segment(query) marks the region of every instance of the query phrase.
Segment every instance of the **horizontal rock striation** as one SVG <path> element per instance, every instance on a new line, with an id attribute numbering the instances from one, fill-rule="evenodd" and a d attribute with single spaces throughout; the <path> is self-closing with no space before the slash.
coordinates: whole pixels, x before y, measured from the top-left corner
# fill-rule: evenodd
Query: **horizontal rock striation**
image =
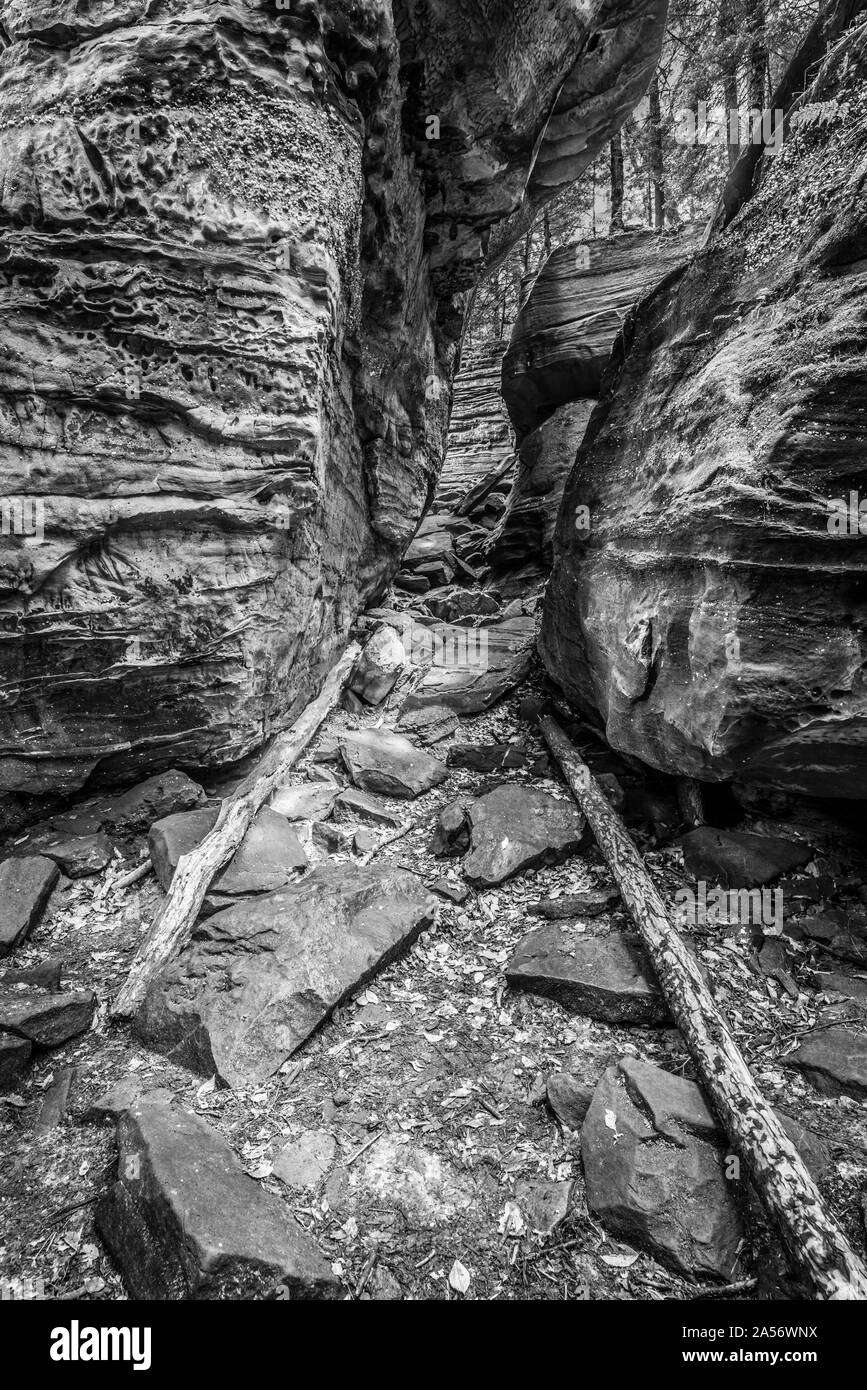
<path id="1" fill-rule="evenodd" d="M 84 7 L 18 0 L 7 7 L 0 65 L 0 223 L 4 232 L 0 265 L 0 446 L 9 519 L 0 542 L 0 619 L 3 704 L 0 726 L 0 791 L 8 818 L 22 801 L 177 765 L 211 767 L 245 756 L 305 700 L 344 642 L 355 614 L 387 584 L 431 497 L 440 463 L 465 293 L 536 208 L 585 167 L 642 93 L 660 46 L 665 0 L 640 0 L 626 18 L 614 2 L 484 5 L 290 0 L 290 4 L 160 0 L 143 10 L 122 0 Z"/>
<path id="2" fill-rule="evenodd" d="M 698 229 L 685 228 L 680 234 L 660 236 L 649 230 L 638 230 L 556 248 L 540 271 L 514 325 L 511 341 L 502 363 L 502 392 L 519 444 L 512 489 L 502 518 L 488 549 L 488 559 L 496 576 L 531 579 L 550 572 L 553 561 L 553 536 L 563 490 L 598 395 L 611 350 L 634 303 L 673 267 L 685 260 L 698 244 Z"/>
<path id="3" fill-rule="evenodd" d="M 867 758 L 865 691 L 865 541 L 859 534 L 858 500 L 866 495 L 867 393 L 865 367 L 867 220 L 863 165 L 867 79 L 867 27 L 860 27 L 837 45 L 800 101 L 807 108 L 826 103 L 824 119 L 791 123 L 780 154 L 766 159 L 760 188 L 723 233 L 640 304 L 592 419 L 564 494 L 540 641 L 544 663 L 574 703 L 599 720 L 611 745 L 666 771 L 713 781 L 728 779 L 831 797 L 862 798 Z"/>

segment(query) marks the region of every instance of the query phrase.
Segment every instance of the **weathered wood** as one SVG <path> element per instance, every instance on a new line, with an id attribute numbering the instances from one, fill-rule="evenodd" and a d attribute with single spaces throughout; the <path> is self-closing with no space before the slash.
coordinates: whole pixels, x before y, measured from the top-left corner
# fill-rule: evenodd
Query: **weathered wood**
<path id="1" fill-rule="evenodd" d="M 169 891 L 148 933 L 138 951 L 110 1013 L 116 1018 L 131 1016 L 144 998 L 147 988 L 162 966 L 186 944 L 213 877 L 226 865 L 240 845 L 256 813 L 303 752 L 337 702 L 361 649 L 357 642 L 350 645 L 328 675 L 318 696 L 308 704 L 294 724 L 277 738 L 263 758 L 223 804 L 214 827 L 195 849 L 180 857 Z"/>
<path id="2" fill-rule="evenodd" d="M 708 1095 L 767 1212 L 779 1230 L 794 1267 L 809 1280 L 818 1297 L 825 1299 L 867 1299 L 867 1270 L 823 1204 L 817 1188 L 776 1115 L 760 1091 L 694 959 L 671 922 L 663 902 L 623 824 L 568 738 L 551 715 L 541 716 L 540 728 L 595 836 L 644 943 L 673 1016 L 682 1034 Z"/>

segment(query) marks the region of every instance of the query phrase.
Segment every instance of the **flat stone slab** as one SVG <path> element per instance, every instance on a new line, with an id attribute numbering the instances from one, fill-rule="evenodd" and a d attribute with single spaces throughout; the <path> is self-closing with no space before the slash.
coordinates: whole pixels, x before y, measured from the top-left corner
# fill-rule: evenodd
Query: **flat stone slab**
<path id="1" fill-rule="evenodd" d="M 459 718 L 455 711 L 443 705 L 432 704 L 415 709 L 406 709 L 401 713 L 397 723 L 397 731 L 411 737 L 423 746 L 429 746 L 448 738 L 459 726 Z"/>
<path id="2" fill-rule="evenodd" d="M 841 1025 L 835 1025 L 808 1036 L 797 1049 L 783 1059 L 785 1064 L 803 1072 L 821 1094 L 832 1096 L 846 1095 L 862 1101 L 867 1095 L 867 1034 L 854 1032 Z"/>
<path id="3" fill-rule="evenodd" d="M 331 813 L 337 793 L 338 787 L 319 782 L 306 782 L 292 786 L 281 786 L 272 795 L 269 803 L 270 809 L 291 822 L 306 821 L 320 821 L 326 819 Z"/>
<path id="4" fill-rule="evenodd" d="M 523 938 L 506 968 L 506 979 L 513 988 L 552 998 L 568 1009 L 598 1020 L 611 1023 L 660 1025 L 669 1021 L 668 1010 L 640 940 L 615 933 L 605 936 L 589 936 L 560 923 L 550 923 L 536 929 Z"/>
<path id="5" fill-rule="evenodd" d="M 743 832 L 719 830 L 709 826 L 701 826 L 687 833 L 681 841 L 686 869 L 695 880 L 733 889 L 749 889 L 769 882 L 783 874 L 804 866 L 815 854 L 810 846 L 776 837 L 760 836 Z"/>
<path id="6" fill-rule="evenodd" d="M 339 745 L 344 764 L 354 785 L 361 790 L 402 799 L 412 799 L 442 783 L 448 775 L 446 766 L 423 750 L 417 748 L 404 736 L 385 729 L 371 729 L 345 733 L 340 736 Z"/>
<path id="7" fill-rule="evenodd" d="M 224 870 L 216 876 L 208 893 L 206 904 L 212 911 L 228 905 L 236 898 L 275 890 L 292 882 L 308 861 L 297 835 L 285 817 L 269 807 L 263 807 L 256 815 L 238 850 Z M 148 848 L 158 881 L 166 892 L 169 888 L 180 857 L 198 846 L 213 827 L 219 813 L 215 807 L 170 816 L 153 824 L 148 839 Z"/>
<path id="8" fill-rule="evenodd" d="M 50 836 L 38 845 L 39 854 L 54 861 L 68 878 L 75 879 L 99 874 L 106 868 L 112 857 L 112 844 L 106 834 L 101 831 L 96 833 L 71 837 Z"/>
<path id="9" fill-rule="evenodd" d="M 530 759 L 522 748 L 513 743 L 487 745 L 479 744 L 456 744 L 449 749 L 446 762 L 449 767 L 463 768 L 487 773 L 503 769 L 518 769 L 528 766 Z"/>
<path id="10" fill-rule="evenodd" d="M 231 1086 L 243 1086 L 269 1077 L 349 995 L 404 951 L 433 918 L 435 903 L 416 875 L 389 865 L 368 866 L 349 863 L 318 867 L 296 886 L 247 900 L 198 923 L 196 940 L 154 981 L 136 1019 L 139 1036 L 180 1063 L 207 1076 L 216 1074 Z"/>
<path id="11" fill-rule="evenodd" d="M 327 1261 L 279 1200 L 243 1172 L 230 1146 L 198 1116 L 176 1104 L 144 1094 L 119 1115 L 117 1129 L 119 1154 L 118 1179 L 96 1208 L 96 1225 L 121 1271 L 131 1297 L 150 1300 L 258 1300 L 279 1289 L 281 1298 L 310 1299 L 336 1297 L 340 1287 Z"/>
<path id="12" fill-rule="evenodd" d="M 16 984 L 24 984 L 34 988 L 52 992 L 59 992 L 61 985 L 61 975 L 64 968 L 64 962 L 54 957 L 35 966 L 17 969 L 7 969 L 0 977 L 0 987 Z"/>
<path id="13" fill-rule="evenodd" d="M 471 850 L 463 864 L 467 881 L 477 887 L 491 887 L 527 869 L 560 863 L 579 851 L 586 828 L 586 820 L 574 804 L 529 787 L 509 784 L 498 787 L 475 802 L 468 809 L 471 832 Z"/>
<path id="14" fill-rule="evenodd" d="M 59 877 L 58 865 L 51 859 L 38 856 L 12 857 L 0 863 L 0 957 L 7 955 L 14 948 L 22 943 L 41 919 L 51 893 Z"/>
<path id="15" fill-rule="evenodd" d="M 725 1146 L 699 1087 L 630 1057 L 607 1069 L 596 1089 L 580 1135 L 588 1207 L 608 1230 L 651 1252 L 664 1264 L 690 1277 L 730 1279 L 743 1231 L 733 1184 L 724 1177 Z"/>
<path id="16" fill-rule="evenodd" d="M 122 793 L 94 798 L 87 806 L 99 819 L 101 829 L 126 833 L 145 831 L 155 820 L 194 808 L 204 799 L 204 792 L 201 786 L 179 770 L 172 769 L 151 777 Z"/>
<path id="17" fill-rule="evenodd" d="M 0 1029 L 24 1037 L 35 1046 L 44 1047 L 56 1046 L 89 1029 L 96 1007 L 96 995 L 89 990 L 52 993 L 18 985 L 3 985 L 0 989 Z"/>
<path id="18" fill-rule="evenodd" d="M 408 697 L 402 708 L 407 711 L 429 705 L 448 706 L 460 714 L 468 715 L 484 711 L 523 681 L 529 671 L 533 655 L 535 636 L 535 619 L 529 615 L 471 629 L 460 625 L 440 623 L 428 628 L 427 633 L 413 629 L 413 661 L 420 665 L 432 662 L 419 688 Z"/>
<path id="19" fill-rule="evenodd" d="M 363 792 L 350 788 L 337 796 L 334 807 L 334 819 L 340 822 L 360 822 L 370 825 L 397 829 L 401 823 L 400 817 L 391 812 L 380 800 Z"/>

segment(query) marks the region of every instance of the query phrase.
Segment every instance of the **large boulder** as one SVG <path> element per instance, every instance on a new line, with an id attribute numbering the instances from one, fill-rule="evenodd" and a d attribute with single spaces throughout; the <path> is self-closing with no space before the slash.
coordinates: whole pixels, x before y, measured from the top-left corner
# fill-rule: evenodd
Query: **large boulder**
<path id="1" fill-rule="evenodd" d="M 137 1017 L 136 1028 L 144 1040 L 193 1070 L 239 1087 L 266 1079 L 318 1028 L 341 1002 L 407 948 L 433 918 L 435 903 L 415 874 L 396 868 L 339 864 L 315 869 L 299 885 L 249 900 L 211 916 L 197 926 L 195 941 L 154 980 Z"/>
<path id="2" fill-rule="evenodd" d="M 861 172 L 867 125 L 867 31 L 862 25 L 837 44 L 800 99 L 803 106 L 825 105 L 827 117 L 790 127 L 780 154 L 763 160 L 761 184 L 734 221 L 639 304 L 608 377 L 564 493 L 540 640 L 542 659 L 571 701 L 601 724 L 611 745 L 665 771 L 833 797 L 863 798 L 867 758 L 867 691 L 863 679 L 867 618 L 857 492 L 867 490 L 864 464 L 867 381 L 865 340 L 852 330 L 867 305 L 862 263 L 867 227 Z M 855 530 L 842 528 L 855 493 Z M 590 526 L 575 526 L 586 507 Z"/>
<path id="3" fill-rule="evenodd" d="M 332 0 L 277 9 L 271 0 L 203 0 L 195 9 L 167 0 L 158 18 L 129 6 L 61 6 L 23 0 L 6 8 L 0 67 L 0 206 L 5 234 L 0 286 L 8 306 L 0 335 L 0 434 L 5 456 L 4 491 L 18 508 L 1 541 L 4 709 L 0 788 L 9 798 L 53 795 L 170 766 L 216 767 L 249 753 L 306 701 L 346 641 L 354 616 L 388 583 L 430 500 L 442 453 L 466 296 L 485 268 L 506 254 L 539 208 L 590 164 L 641 96 L 659 56 L 666 0 L 541 6 L 522 0 L 492 9 L 478 0 L 430 4 Z"/>

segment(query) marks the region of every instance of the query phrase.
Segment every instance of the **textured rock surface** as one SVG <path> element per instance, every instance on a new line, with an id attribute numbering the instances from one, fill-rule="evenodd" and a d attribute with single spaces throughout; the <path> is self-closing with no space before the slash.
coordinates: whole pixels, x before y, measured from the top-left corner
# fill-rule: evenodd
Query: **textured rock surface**
<path id="1" fill-rule="evenodd" d="M 701 826 L 687 833 L 681 840 L 685 867 L 694 879 L 733 889 L 749 888 L 771 882 L 782 874 L 808 864 L 814 853 L 809 845 L 774 837 L 735 831 L 722 831 L 709 826 Z"/>
<path id="2" fill-rule="evenodd" d="M 475 801 L 468 809 L 472 848 L 463 865 L 467 881 L 477 887 L 491 887 L 522 871 L 544 864 L 557 864 L 578 852 L 586 829 L 584 817 L 572 802 L 532 788 L 511 783 L 503 785 Z"/>
<path id="3" fill-rule="evenodd" d="M 58 793 L 176 764 L 211 767 L 247 753 L 310 696 L 367 600 L 388 581 L 430 498 L 441 454 L 464 299 L 485 264 L 506 251 L 541 204 L 584 169 L 642 95 L 661 45 L 665 0 L 639 0 L 627 13 L 615 2 L 487 5 L 331 1 L 276 11 L 272 3 L 162 1 L 157 18 L 118 2 L 62 10 L 38 0 L 7 8 L 0 66 L 0 212 L 4 225 L 0 435 L 6 458 L 5 492 L 28 501 L 28 533 L 2 537 L 3 709 L 0 790 L 9 797 Z"/>
<path id="4" fill-rule="evenodd" d="M 440 623 L 431 628 L 420 624 L 413 629 L 413 647 L 417 660 L 432 659 L 432 663 L 419 688 L 407 698 L 403 709 L 416 709 L 430 704 L 447 706 L 464 715 L 482 712 L 521 682 L 531 667 L 536 621 L 527 615 L 500 621 L 474 629 Z"/>
<path id="5" fill-rule="evenodd" d="M 471 488 L 514 458 L 514 438 L 501 391 L 502 343 L 477 344 L 462 354 L 460 367 L 455 378 L 448 436 L 448 445 L 437 489 L 436 507 L 454 508 Z"/>
<path id="6" fill-rule="evenodd" d="M 300 885 L 250 900 L 212 916 L 197 926 L 197 940 L 153 982 L 136 1022 L 141 1037 L 179 1062 L 208 1076 L 216 1073 L 230 1085 L 240 1086 L 269 1077 L 331 1013 L 343 999 L 405 949 L 433 918 L 433 902 L 416 876 L 404 870 L 340 864 L 314 870 Z"/>
<path id="7" fill-rule="evenodd" d="M 448 775 L 446 766 L 425 751 L 417 748 L 404 736 L 385 729 L 373 729 L 347 733 L 341 736 L 339 745 L 343 759 L 352 781 L 359 789 L 403 799 L 411 799 L 443 782 Z"/>
<path id="8" fill-rule="evenodd" d="M 564 924 L 551 923 L 532 931 L 520 942 L 505 971 L 507 981 L 511 987 L 552 998 L 568 1009 L 604 1022 L 630 1024 L 664 1024 L 668 1019 L 668 1010 L 639 938 L 628 938 L 615 933 L 604 936 L 588 936 Z"/>
<path id="9" fill-rule="evenodd" d="M 285 817 L 268 806 L 259 810 L 236 853 L 211 884 L 206 901 L 211 910 L 229 904 L 232 898 L 273 891 L 291 882 L 307 865 L 307 859 L 296 833 Z M 167 817 L 155 823 L 148 836 L 148 848 L 157 878 L 164 890 L 168 890 L 180 857 L 194 849 L 212 829 L 218 814 L 217 809 L 204 809 Z"/>
<path id="10" fill-rule="evenodd" d="M 520 443 L 567 402 L 595 400 L 599 395 L 602 376 L 613 344 L 633 304 L 674 266 L 685 260 L 700 240 L 699 232 L 688 229 L 681 234 L 660 236 L 645 229 L 558 247 L 544 263 L 515 321 L 509 346 L 502 363 L 502 393 Z"/>
<path id="11" fill-rule="evenodd" d="M 650 1249 L 657 1258 L 688 1276 L 730 1278 L 743 1232 L 731 1184 L 724 1178 L 722 1137 L 697 1085 L 630 1057 L 607 1069 L 596 1090 L 582 1129 L 581 1142 L 588 1206 L 609 1230 Z"/>
<path id="12" fill-rule="evenodd" d="M 487 558 L 495 576 L 504 571 L 528 573 L 526 566 L 533 566 L 538 573 L 549 572 L 552 565 L 555 527 L 564 488 L 595 403 L 590 400 L 580 400 L 563 405 L 544 423 L 527 436 L 520 446 L 513 484 L 504 515 L 487 551 Z"/>
<path id="13" fill-rule="evenodd" d="M 819 1091 L 826 1095 L 847 1095 L 860 1100 L 867 1098 L 867 1034 L 854 1032 L 842 1026 L 832 1026 L 807 1037 L 796 1050 L 786 1056 L 785 1063 L 805 1073 Z"/>
<path id="14" fill-rule="evenodd" d="M 41 918 L 51 892 L 59 877 L 59 870 L 53 860 L 38 856 L 23 856 L 6 860 L 0 866 L 0 956 L 4 956 L 22 942 Z"/>
<path id="15" fill-rule="evenodd" d="M 50 1047 L 57 1046 L 84 1031 L 90 1026 L 96 1007 L 96 995 L 90 990 L 83 990 L 53 993 L 23 986 L 3 984 L 0 988 L 0 1030 L 21 1036 L 37 1047 Z"/>
<path id="16" fill-rule="evenodd" d="M 97 1227 L 121 1270 L 131 1297 L 139 1299 L 257 1299 L 281 1289 L 281 1296 L 301 1299 L 337 1297 L 340 1285 L 310 1236 L 297 1224 L 279 1200 L 244 1173 L 227 1142 L 194 1113 L 147 1092 L 120 1111 L 117 1124 L 119 1156 L 118 1179 L 96 1208 Z"/>
<path id="17" fill-rule="evenodd" d="M 600 720 L 612 745 L 660 768 L 709 780 L 730 779 L 832 797 L 863 797 L 867 756 L 863 663 L 867 613 L 862 585 L 864 539 L 829 531 L 831 499 L 865 491 L 865 343 L 851 328 L 865 313 L 864 253 L 867 213 L 861 182 L 867 106 L 864 101 L 867 40 L 863 28 L 839 46 L 804 94 L 804 102 L 840 101 L 840 114 L 827 123 L 799 126 L 767 166 L 761 186 L 727 230 L 644 301 L 627 336 L 628 351 L 610 375 L 565 491 L 540 643 L 544 662 L 574 703 Z M 589 507 L 590 531 L 575 531 L 577 507 Z"/>

